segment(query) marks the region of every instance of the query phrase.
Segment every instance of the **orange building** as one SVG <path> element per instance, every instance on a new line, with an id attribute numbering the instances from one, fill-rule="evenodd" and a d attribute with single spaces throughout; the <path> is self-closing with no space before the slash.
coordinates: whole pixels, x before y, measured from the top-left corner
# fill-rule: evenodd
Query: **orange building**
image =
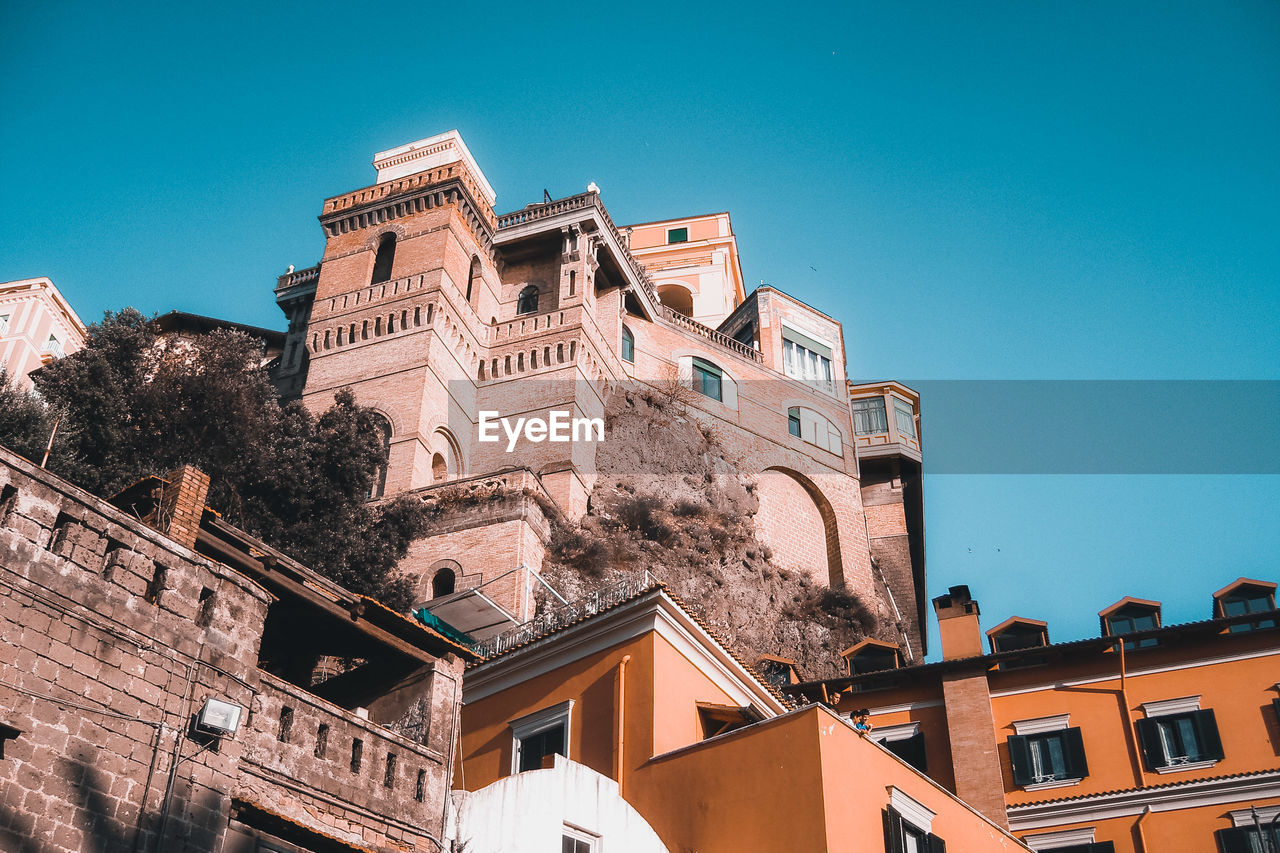
<path id="1" fill-rule="evenodd" d="M 537 811 L 521 804 L 521 789 L 544 804 L 536 819 L 562 829 L 563 849 L 579 852 L 627 848 L 632 836 L 612 836 L 595 821 L 594 810 L 572 807 L 583 799 L 535 792 L 565 789 L 554 774 L 596 777 L 591 804 L 616 796 L 639 814 L 669 851 L 942 851 L 1011 851 L 1027 849 L 1008 832 L 859 731 L 854 724 L 818 702 L 791 708 L 777 690 L 732 655 L 727 646 L 657 583 L 647 580 L 606 590 L 542 619 L 540 630 L 493 641 L 477 650 L 488 658 L 468 670 L 463 687 L 461 758 L 456 784 L 482 796 L 497 785 L 506 796 L 489 800 L 503 805 L 487 816 L 497 824 Z M 525 847 L 487 847 L 482 843 L 465 849 L 517 851 Z M 475 843 L 476 836 L 461 834 L 454 840 Z"/>
<path id="2" fill-rule="evenodd" d="M 1267 853 L 1262 838 L 1275 842 L 1280 803 L 1280 617 L 1275 608 L 1275 583 L 1241 578 L 1212 594 L 1210 619 L 1187 624 L 1163 626 L 1159 602 L 1128 597 L 1100 611 L 1101 637 L 1050 645 L 1046 622 L 1014 616 L 982 634 L 978 606 L 964 586 L 935 599 L 944 660 L 938 663 L 904 668 L 894 648 L 869 640 L 846 651 L 849 677 L 793 686 L 792 696 L 823 701 L 842 712 L 868 710 L 874 737 L 1039 851 L 1141 853 L 1204 851 Z"/>

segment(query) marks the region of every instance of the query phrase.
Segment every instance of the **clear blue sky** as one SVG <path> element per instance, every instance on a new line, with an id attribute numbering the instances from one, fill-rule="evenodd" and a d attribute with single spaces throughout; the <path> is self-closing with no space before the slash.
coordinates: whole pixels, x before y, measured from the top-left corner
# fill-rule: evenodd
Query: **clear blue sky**
<path id="1" fill-rule="evenodd" d="M 88 321 L 129 303 L 147 312 L 179 309 L 281 328 L 270 287 L 287 264 L 312 265 L 323 247 L 316 218 L 323 197 L 372 183 L 372 152 L 458 127 L 508 210 L 597 183 L 619 223 L 725 209 L 732 212 L 748 282 L 766 281 L 822 308 L 843 322 L 852 375 L 917 379 L 1280 379 L 1280 5 L 1273 2 L 854 3 L 827 7 L 657 5 L 628 16 L 611 4 L 268 4 L 107 4 L 14 1 L 0 7 L 0 280 L 48 274 Z M 931 596 L 966 581 L 982 604 L 987 628 L 1013 613 L 1048 619 L 1054 641 L 1097 633 L 1096 611 L 1127 593 L 1165 601 L 1167 622 L 1207 617 L 1210 592 L 1241 574 L 1278 579 L 1280 476 L 976 476 L 930 475 L 925 486 Z M 1250 419 L 1251 401 L 1242 398 L 1205 442 L 1232 442 L 1233 423 Z M 1114 430 L 1142 429 L 1118 411 Z M 1080 441 L 1079 435 L 1045 433 L 1044 441 Z"/>

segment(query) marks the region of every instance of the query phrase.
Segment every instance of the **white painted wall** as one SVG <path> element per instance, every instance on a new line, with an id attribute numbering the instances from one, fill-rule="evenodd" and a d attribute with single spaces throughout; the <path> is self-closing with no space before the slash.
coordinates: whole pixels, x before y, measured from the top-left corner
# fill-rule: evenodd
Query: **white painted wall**
<path id="1" fill-rule="evenodd" d="M 576 762 L 557 756 L 554 768 L 514 774 L 475 792 L 455 791 L 447 839 L 466 843 L 466 853 L 543 853 L 560 850 L 565 825 L 599 838 L 596 849 L 610 853 L 669 853 L 642 815 L 618 795 L 618 783 Z"/>

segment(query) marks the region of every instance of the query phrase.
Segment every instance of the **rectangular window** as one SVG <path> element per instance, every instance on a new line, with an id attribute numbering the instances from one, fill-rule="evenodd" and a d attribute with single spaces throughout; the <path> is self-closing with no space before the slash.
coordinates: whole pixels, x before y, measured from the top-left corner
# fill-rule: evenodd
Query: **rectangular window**
<path id="1" fill-rule="evenodd" d="M 796 437 L 801 437 L 801 421 L 798 407 L 793 407 L 788 410 L 788 429 L 790 434 Z"/>
<path id="2" fill-rule="evenodd" d="M 327 750 L 327 743 L 330 728 L 328 724 L 320 723 L 317 729 L 316 745 L 314 751 L 314 757 L 321 759 L 325 758 Z"/>
<path id="3" fill-rule="evenodd" d="M 692 361 L 692 378 L 694 390 L 717 401 L 723 401 L 722 378 L 722 370 L 695 357 Z"/>
<path id="4" fill-rule="evenodd" d="M 595 840 L 584 833 L 566 827 L 562 836 L 562 853 L 595 853 Z"/>
<path id="5" fill-rule="evenodd" d="M 877 397 L 865 399 L 854 400 L 852 404 L 856 435 L 869 435 L 886 434 L 888 430 L 885 402 L 883 397 Z"/>
<path id="6" fill-rule="evenodd" d="M 557 754 L 565 756 L 565 731 L 562 725 L 556 726 L 520 739 L 519 744 L 519 768 L 520 772 L 544 768 L 544 759 Z"/>
<path id="7" fill-rule="evenodd" d="M 1089 775 L 1083 745 L 1081 728 L 1065 728 L 1057 730 L 1024 735 L 1015 735 L 1007 738 L 1014 783 L 1022 787 L 1045 785 L 1057 782 L 1078 781 Z"/>
<path id="8" fill-rule="evenodd" d="M 1243 595 L 1227 597 L 1222 599 L 1223 615 L 1227 617 L 1243 615 L 1253 613 L 1263 613 L 1275 610 L 1274 594 L 1259 592 L 1251 595 Z M 1276 618 L 1270 618 L 1251 622 L 1235 624 L 1229 628 L 1229 632 L 1236 633 L 1265 628 L 1276 627 Z"/>
<path id="9" fill-rule="evenodd" d="M 1139 720 L 1136 724 L 1145 762 L 1149 770 L 1164 772 L 1197 766 L 1206 766 L 1223 758 L 1224 754 L 1214 715 L 1211 710 L 1197 710 L 1175 714 L 1170 714 Z"/>
<path id="10" fill-rule="evenodd" d="M 551 767 L 551 756 L 560 755 L 569 758 L 568 744 L 572 699 L 528 715 L 511 723 L 513 742 L 512 773 Z"/>
<path id="11" fill-rule="evenodd" d="M 6 334 L 8 330 L 10 315 L 0 315 L 0 335 Z"/>
<path id="12" fill-rule="evenodd" d="M 1088 842 L 1080 844 L 1073 844 L 1065 847 L 1045 848 L 1038 853 L 1115 853 L 1114 843 L 1109 841 L 1103 842 Z"/>
<path id="13" fill-rule="evenodd" d="M 791 378 L 803 380 L 829 392 L 833 387 L 832 360 L 832 349 L 826 345 L 784 326 L 783 338 L 784 373 Z"/>
<path id="14" fill-rule="evenodd" d="M 910 403 L 894 398 L 895 424 L 898 434 L 913 439 L 917 438 L 915 427 L 913 408 Z"/>
<path id="15" fill-rule="evenodd" d="M 350 771 L 353 773 L 359 773 L 361 768 L 363 748 L 363 742 L 359 739 L 353 739 L 350 764 Z"/>
<path id="16" fill-rule="evenodd" d="M 891 806 L 883 810 L 885 853 L 945 853 L 946 847 L 943 839 L 912 823 Z"/>
<path id="17" fill-rule="evenodd" d="M 1237 827 L 1220 830 L 1216 832 L 1219 848 L 1223 853 L 1270 853 L 1280 849 L 1280 828 L 1264 824 L 1260 832 L 1258 827 Z"/>
<path id="18" fill-rule="evenodd" d="M 927 772 L 927 765 L 923 732 L 918 732 L 909 737 L 897 739 L 880 739 L 879 742 L 887 749 L 905 762 L 921 772 Z"/>
<path id="19" fill-rule="evenodd" d="M 676 228 L 667 230 L 667 240 L 668 244 L 684 243 L 688 241 L 688 227 Z"/>

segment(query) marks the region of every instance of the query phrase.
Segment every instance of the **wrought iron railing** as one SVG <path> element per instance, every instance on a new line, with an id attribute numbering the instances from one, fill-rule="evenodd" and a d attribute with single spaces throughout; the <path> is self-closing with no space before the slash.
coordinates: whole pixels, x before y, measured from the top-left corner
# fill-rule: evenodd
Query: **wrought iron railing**
<path id="1" fill-rule="evenodd" d="M 596 615 L 658 586 L 659 582 L 646 569 L 640 577 L 599 589 L 581 598 L 547 611 L 527 622 L 475 644 L 471 649 L 477 654 L 486 659 L 505 652 L 586 618 Z"/>

